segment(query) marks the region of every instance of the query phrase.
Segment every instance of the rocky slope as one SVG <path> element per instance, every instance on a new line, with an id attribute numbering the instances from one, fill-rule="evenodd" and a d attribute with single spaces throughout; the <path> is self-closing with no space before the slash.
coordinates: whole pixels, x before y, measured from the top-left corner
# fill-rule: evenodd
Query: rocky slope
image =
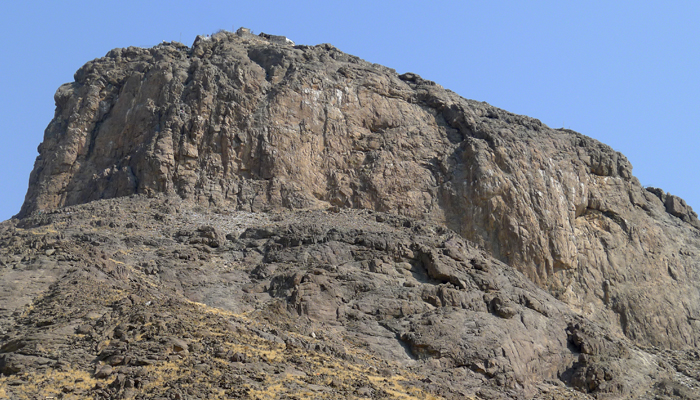
<path id="1" fill-rule="evenodd" d="M 667 351 L 640 347 L 581 317 L 515 271 L 444 227 L 390 214 L 367 211 L 255 213 L 196 207 L 177 198 L 146 198 L 139 196 L 92 203 L 6 222 L 0 226 L 1 300 L 0 395 L 15 399 L 57 396 L 65 398 L 307 398 L 560 399 L 597 397 L 630 398 L 654 395 L 690 399 L 700 387 L 700 354 L 696 351 Z"/>
<path id="2" fill-rule="evenodd" d="M 426 374 L 438 365 L 448 372 L 431 377 L 439 396 L 480 395 L 468 388 L 493 384 L 499 396 L 533 396 L 542 382 L 553 379 L 591 393 L 637 396 L 647 390 L 683 394 L 690 384 L 675 376 L 672 368 L 694 358 L 700 341 L 700 221 L 684 201 L 659 189 L 641 187 L 625 157 L 591 138 L 566 130 L 552 130 L 539 121 L 465 99 L 412 73 L 403 74 L 340 52 L 331 45 L 293 46 L 221 31 L 210 38 L 198 37 L 192 47 L 170 42 L 151 48 L 116 49 L 79 69 L 73 83 L 62 85 L 56 93 L 56 114 L 46 131 L 19 218 L 55 224 L 53 209 L 136 194 L 174 197 L 213 219 L 212 210 L 300 222 L 295 229 L 272 223 L 268 231 L 249 228 L 242 237 L 212 223 L 165 237 L 199 246 L 194 254 L 177 253 L 184 266 L 176 267 L 159 253 L 120 261 L 131 268 L 145 268 L 155 293 L 172 287 L 172 302 L 196 301 L 237 314 L 253 310 L 280 332 L 302 332 L 300 319 L 333 325 L 337 335 L 354 337 L 368 355 Z M 227 248 L 222 262 L 239 262 L 242 273 L 185 272 L 210 249 Z M 47 285 L 59 283 L 61 273 L 39 266 L 23 275 L 8 268 L 4 281 L 32 278 Z M 235 259 L 235 246 L 276 242 L 260 259 Z M 9 296 L 8 317 L 45 290 Z M 180 216 L 169 211 L 143 218 L 164 231 Z M 304 272 L 314 246 L 328 246 L 317 258 L 325 266 L 316 273 Z M 117 216 L 105 223 L 117 249 L 124 226 Z M 353 223 L 374 227 L 377 239 L 348 228 Z M 406 233 L 402 224 L 433 227 L 431 232 Z M 354 246 L 367 242 L 368 254 L 366 260 Z M 333 210 L 338 220 L 330 221 L 320 210 Z M 348 308 L 347 303 L 358 296 L 365 299 Z M 374 210 L 385 221 L 372 221 Z M 288 210 L 316 210 L 307 215 Z M 455 381 L 466 382 L 451 393 Z M 212 326 L 212 335 L 226 335 Z"/>

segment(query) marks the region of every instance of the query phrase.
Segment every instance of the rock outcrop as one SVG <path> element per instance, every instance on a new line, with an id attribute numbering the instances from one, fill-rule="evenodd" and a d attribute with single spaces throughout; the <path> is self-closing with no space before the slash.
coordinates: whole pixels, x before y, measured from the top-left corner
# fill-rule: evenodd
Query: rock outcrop
<path id="1" fill-rule="evenodd" d="M 574 312 L 519 273 L 442 226 L 390 214 L 356 210 L 255 213 L 198 207 L 177 198 L 135 196 L 94 202 L 4 223 L 0 228 L 0 262 L 3 266 L 0 319 L 0 392 L 11 398 L 41 398 L 59 393 L 74 398 L 283 398 L 290 396 L 317 398 L 569 399 L 574 398 L 632 398 L 700 390 L 700 360 L 696 351 L 664 351 L 652 347 L 642 348 Z M 41 271 L 44 279 L 27 279 Z M 12 283 L 19 280 L 33 284 L 20 286 Z"/>
<path id="2" fill-rule="evenodd" d="M 299 46 L 221 31 L 211 37 L 198 37 L 192 47 L 170 42 L 151 48 L 116 49 L 82 67 L 55 95 L 56 115 L 47 128 L 19 217 L 26 221 L 63 207 L 131 195 L 172 196 L 205 208 L 254 213 L 296 210 L 372 210 L 389 219 L 444 227 L 428 240 L 391 239 L 358 232 L 305 226 L 289 238 L 277 230 L 249 229 L 240 240 L 274 241 L 279 249 L 244 262 L 257 268 L 248 272 L 246 294 L 279 299 L 288 313 L 318 321 L 341 320 L 342 329 L 377 355 L 401 363 L 401 357 L 438 360 L 452 372 L 466 370 L 522 393 L 533 393 L 534 383 L 557 378 L 584 391 L 630 396 L 637 390 L 616 375 L 643 376 L 639 388 L 654 382 L 673 393 L 674 377 L 647 366 L 665 351 L 693 352 L 700 344 L 700 224 L 696 214 L 681 198 L 639 185 L 626 158 L 602 143 L 570 130 L 551 129 L 539 121 L 461 97 L 412 73 L 403 74 L 340 52 L 331 45 Z M 189 299 L 241 312 L 238 295 L 208 297 L 202 286 L 185 290 L 187 279 L 173 278 L 156 258 L 146 262 L 146 273 L 165 279 Z M 227 248 L 239 236 L 212 224 L 174 233 L 175 240 L 205 249 Z M 319 257 L 328 268 L 309 273 L 291 260 L 310 258 L 304 246 L 326 244 Z M 341 264 L 387 277 L 368 284 L 348 277 Z M 367 242 L 366 248 L 387 252 L 363 260 L 354 246 Z M 348 307 L 361 285 L 374 296 Z M 554 297 L 547 297 L 507 266 L 511 266 Z M 40 282 L 53 282 L 57 273 L 49 269 Z M 369 325 L 385 332 L 370 341 Z M 201 255 L 183 252 L 180 259 L 196 261 Z M 266 308 L 262 313 L 272 320 L 279 310 Z M 388 279 L 386 289 L 375 285 L 383 279 Z M 488 314 L 490 323 L 477 322 Z M 444 237 L 451 230 L 460 236 Z"/>

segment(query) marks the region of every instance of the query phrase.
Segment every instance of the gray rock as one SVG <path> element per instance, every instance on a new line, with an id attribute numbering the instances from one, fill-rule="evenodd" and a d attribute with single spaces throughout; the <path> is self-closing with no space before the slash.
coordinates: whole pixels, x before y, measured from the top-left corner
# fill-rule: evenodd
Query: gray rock
<path id="1" fill-rule="evenodd" d="M 365 62 L 327 45 L 289 47 L 253 37 L 222 32 L 211 37 L 200 37 L 191 48 L 168 43 L 151 49 L 116 49 L 82 67 L 75 75 L 76 82 L 61 86 L 56 93 L 56 115 L 46 131 L 20 217 L 36 211 L 139 193 L 176 195 L 199 204 L 248 211 L 342 207 L 375 209 L 424 219 L 448 226 L 498 259 L 513 266 L 573 308 L 604 324 L 625 321 L 617 327 L 640 344 L 692 349 L 700 340 L 700 335 L 685 316 L 700 313 L 699 268 L 693 257 L 682 254 L 700 252 L 695 228 L 700 228 L 696 214 L 678 197 L 643 189 L 631 174 L 632 167 L 623 155 L 586 136 L 565 129 L 553 130 L 538 121 L 460 97 L 412 73 L 397 75 L 393 70 Z M 190 241 L 219 249 L 226 241 L 224 233 L 203 225 L 191 231 Z M 459 274 L 449 278 L 431 266 L 427 271 L 431 278 L 461 286 Z M 615 283 L 606 300 L 601 290 L 605 281 Z M 652 291 L 640 286 L 639 282 L 653 282 Z M 670 336 L 665 326 L 674 326 Z"/>
<path id="2" fill-rule="evenodd" d="M 12 375 L 24 372 L 35 370 L 39 368 L 45 367 L 53 362 L 53 360 L 39 356 L 8 353 L 4 354 L 0 354 L 0 373 L 4 375 Z"/>
<path id="3" fill-rule="evenodd" d="M 287 362 L 303 373 L 308 390 L 349 398 L 364 386 L 377 398 L 399 389 L 376 371 L 392 368 L 425 397 L 531 398 L 546 391 L 554 399 L 560 392 L 554 381 L 577 387 L 582 396 L 634 397 L 681 392 L 678 387 L 699 388 L 697 347 L 700 342 L 700 222 L 683 200 L 657 189 L 640 187 L 625 156 L 575 131 L 550 129 L 539 121 L 465 99 L 412 73 L 402 74 L 343 53 L 329 45 L 291 47 L 251 35 L 223 33 L 197 38 L 192 47 L 170 42 L 151 48 L 116 49 L 84 66 L 55 94 L 56 114 L 45 132 L 20 218 L 0 224 L 0 259 L 11 268 L 0 269 L 2 373 L 39 375 L 54 360 L 69 358 L 60 368 L 118 377 L 116 386 L 101 382 L 88 389 L 92 397 L 113 398 L 135 393 L 149 397 L 223 396 L 245 399 L 264 385 L 293 393 L 298 387 L 283 377 Z M 350 366 L 355 375 L 320 376 L 317 365 Z M 172 374 L 173 365 L 197 375 L 191 381 Z M 94 361 L 115 364 L 106 372 L 94 370 Z M 160 375 L 143 374 L 143 366 Z"/>

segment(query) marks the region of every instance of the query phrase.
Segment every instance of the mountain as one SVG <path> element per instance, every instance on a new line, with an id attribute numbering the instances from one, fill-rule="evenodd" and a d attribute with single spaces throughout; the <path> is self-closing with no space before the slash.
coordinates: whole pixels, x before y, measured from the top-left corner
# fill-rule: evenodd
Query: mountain
<path id="1" fill-rule="evenodd" d="M 60 393 L 65 397 L 167 398 L 431 398 L 696 398 L 700 387 L 700 220 L 681 198 L 639 184 L 626 157 L 603 144 L 570 130 L 553 130 L 537 120 L 463 98 L 435 83 L 345 54 L 330 45 L 297 46 L 278 36 L 255 36 L 241 30 L 197 38 L 192 47 L 167 42 L 152 48 L 116 49 L 82 67 L 55 95 L 56 114 L 46 130 L 21 212 L 0 229 L 3 294 L 0 395 Z"/>

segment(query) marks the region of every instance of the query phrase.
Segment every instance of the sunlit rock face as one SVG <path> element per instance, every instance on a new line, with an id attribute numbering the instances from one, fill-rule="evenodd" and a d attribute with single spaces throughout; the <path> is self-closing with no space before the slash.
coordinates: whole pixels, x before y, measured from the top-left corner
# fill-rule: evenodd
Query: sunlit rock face
<path id="1" fill-rule="evenodd" d="M 642 344 L 673 348 L 696 348 L 700 339 L 700 246 L 697 216 L 682 200 L 654 189 L 645 190 L 632 175 L 632 167 L 623 155 L 586 136 L 567 130 L 553 130 L 536 120 L 463 98 L 412 73 L 403 74 L 343 53 L 330 45 L 298 46 L 275 43 L 253 36 L 221 32 L 209 38 L 198 38 L 192 47 L 168 42 L 150 49 L 132 48 L 112 50 L 103 58 L 89 62 L 75 74 L 75 82 L 61 86 L 56 93 L 56 115 L 46 130 L 20 217 L 65 206 L 135 194 L 168 194 L 202 205 L 257 212 L 285 209 L 370 209 L 425 220 L 449 227 L 499 260 L 514 267 L 583 316 L 609 325 L 614 332 Z"/>
<path id="2" fill-rule="evenodd" d="M 293 397 L 411 399 L 546 399 L 550 400 L 663 398 L 692 399 L 700 389 L 700 360 L 695 349 L 673 350 L 639 346 L 607 326 L 584 317 L 510 267 L 442 225 L 371 210 L 277 210 L 273 212 L 234 211 L 227 207 L 205 207 L 179 197 L 134 195 L 70 206 L 0 223 L 0 394 L 12 399 L 34 398 L 63 392 L 75 398 L 139 399 L 144 398 L 289 398 Z"/>

